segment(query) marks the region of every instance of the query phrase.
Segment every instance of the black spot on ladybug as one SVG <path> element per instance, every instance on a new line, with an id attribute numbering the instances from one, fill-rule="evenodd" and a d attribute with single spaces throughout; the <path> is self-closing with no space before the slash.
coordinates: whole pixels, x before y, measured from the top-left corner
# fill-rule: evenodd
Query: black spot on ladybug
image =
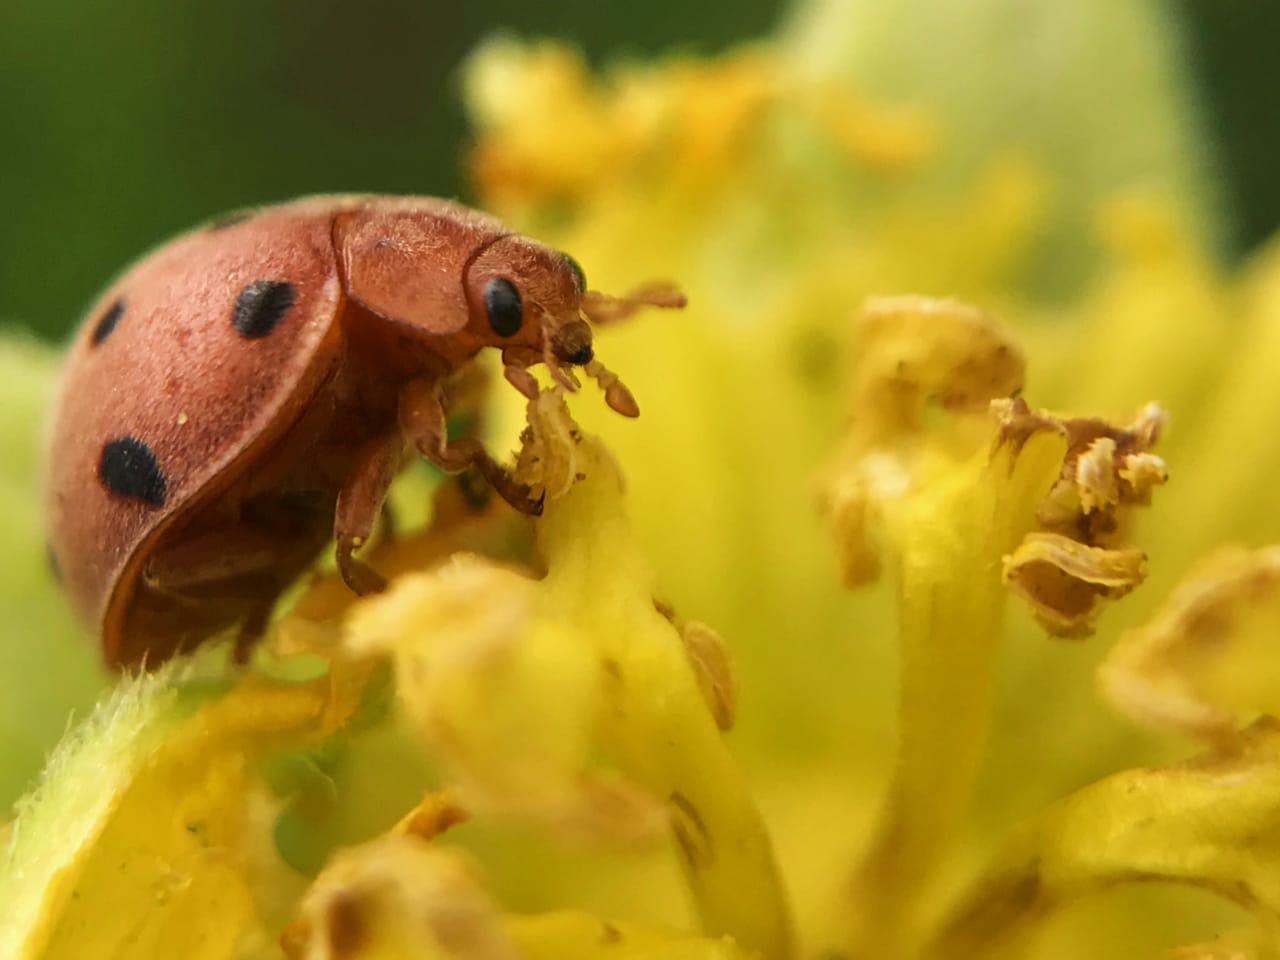
<path id="1" fill-rule="evenodd" d="M 62 574 L 61 567 L 56 554 L 51 544 L 46 543 L 45 548 L 47 565 L 52 579 L 57 583 L 62 583 Z"/>
<path id="2" fill-rule="evenodd" d="M 208 227 L 209 231 L 219 231 L 244 222 L 250 219 L 256 211 L 252 208 L 242 208 L 222 215 L 209 222 Z"/>
<path id="3" fill-rule="evenodd" d="M 125 309 L 125 302 L 123 298 L 118 298 L 101 316 L 94 328 L 91 337 L 92 344 L 96 346 L 103 342 L 114 330 Z"/>
<path id="4" fill-rule="evenodd" d="M 135 436 L 124 436 L 110 440 L 103 446 L 98 467 L 98 476 L 103 485 L 115 495 L 140 500 L 151 505 L 160 506 L 165 502 L 167 490 L 166 481 L 154 454 L 145 442 Z"/>
<path id="5" fill-rule="evenodd" d="M 499 277 L 489 280 L 484 287 L 483 297 L 489 322 L 495 333 L 502 337 L 510 337 L 520 329 L 522 317 L 522 308 L 520 294 L 514 285 L 507 279 Z"/>
<path id="6" fill-rule="evenodd" d="M 571 255 L 561 252 L 561 256 L 566 266 L 574 276 L 577 287 L 579 292 L 583 292 L 587 289 L 585 274 L 580 264 Z"/>
<path id="7" fill-rule="evenodd" d="M 244 287 L 237 298 L 233 309 L 232 324 L 237 332 L 247 338 L 260 338 L 269 334 L 295 301 L 295 291 L 293 285 L 285 281 L 256 280 Z"/>

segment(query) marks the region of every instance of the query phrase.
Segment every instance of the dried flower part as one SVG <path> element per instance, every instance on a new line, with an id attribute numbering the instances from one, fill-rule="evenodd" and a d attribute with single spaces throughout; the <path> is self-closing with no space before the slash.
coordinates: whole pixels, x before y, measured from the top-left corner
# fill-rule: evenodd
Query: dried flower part
<path id="1" fill-rule="evenodd" d="M 1145 724 L 1229 745 L 1240 726 L 1260 713 L 1280 715 L 1280 668 L 1276 668 L 1276 637 L 1280 635 L 1280 547 L 1252 550 L 1236 547 L 1222 549 L 1195 565 L 1148 624 L 1123 634 L 1099 669 L 1099 684 L 1105 696 L 1119 709 Z"/>
<path id="2" fill-rule="evenodd" d="M 1043 529 L 1073 538 L 1089 546 L 1107 546 L 1121 543 L 1127 531 L 1129 508 L 1149 505 L 1153 488 L 1166 482 L 1169 476 L 1164 462 L 1150 451 L 1165 430 L 1168 415 L 1156 404 L 1148 404 L 1127 424 L 1119 425 L 1097 418 L 1060 418 L 1045 414 L 1058 423 L 1067 436 L 1069 445 L 1061 478 L 1050 493 L 1037 517 Z"/>
<path id="3" fill-rule="evenodd" d="M 526 404 L 526 426 L 521 435 L 521 448 L 517 456 L 514 477 L 536 490 L 544 491 L 547 499 L 554 500 L 564 496 L 583 473 L 579 446 L 582 434 L 569 414 L 561 392 L 553 390 L 543 392 Z"/>
<path id="4" fill-rule="evenodd" d="M 1036 531 L 1027 534 L 1014 552 L 1004 558 L 1003 577 L 1016 594 L 1028 602 L 1036 618 L 1051 635 L 1067 638 L 1087 636 L 1092 632 L 1093 622 L 1105 603 L 1124 596 L 1140 584 L 1145 574 L 1145 556 L 1141 551 L 1120 549 L 1110 550 L 1086 545 L 1059 534 Z"/>
<path id="5" fill-rule="evenodd" d="M 1141 583 L 1145 575 L 1145 554 L 1125 545 L 1133 507 L 1149 505 L 1153 488 L 1167 481 L 1167 471 L 1162 460 L 1148 451 L 1163 431 L 1167 415 L 1155 404 L 1147 404 L 1128 425 L 1115 425 L 1098 418 L 1063 418 L 1046 412 L 1032 413 L 1020 398 L 999 404 L 1005 433 L 1017 433 L 1030 428 L 1059 430 L 1068 442 L 1060 475 L 1039 506 L 1036 517 L 1039 530 L 1031 531 L 1015 551 L 1003 559 L 1004 580 L 1029 604 L 1038 622 L 1054 637 L 1081 638 L 1092 634 L 1095 621 L 1107 602 L 1124 596 Z"/>
<path id="6" fill-rule="evenodd" d="M 415 836 L 393 833 L 336 853 L 303 897 L 299 913 L 284 931 L 280 942 L 287 960 L 448 960 L 518 960 L 522 956 L 503 929 L 501 915 L 480 886 L 474 868 L 458 851 L 439 848 Z"/>

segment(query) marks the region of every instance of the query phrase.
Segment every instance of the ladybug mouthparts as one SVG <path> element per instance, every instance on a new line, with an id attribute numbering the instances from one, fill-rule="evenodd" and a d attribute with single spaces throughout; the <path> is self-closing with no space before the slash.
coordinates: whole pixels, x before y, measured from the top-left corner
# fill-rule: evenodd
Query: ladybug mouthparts
<path id="1" fill-rule="evenodd" d="M 619 378 L 605 367 L 594 355 L 591 329 L 585 321 L 579 318 L 560 324 L 545 338 L 541 357 L 555 382 L 570 392 L 578 391 L 581 385 L 572 368 L 576 366 L 587 376 L 595 380 L 604 391 L 607 404 L 618 413 L 630 417 L 638 416 L 639 408 L 632 394 Z M 516 369 L 509 364 L 506 368 L 506 376 L 523 394 L 532 399 L 536 397 L 538 388 L 536 382 L 526 369 Z"/>
<path id="2" fill-rule="evenodd" d="M 576 391 L 581 385 L 570 367 L 579 366 L 585 375 L 594 379 L 605 392 L 606 403 L 617 412 L 627 417 L 636 417 L 639 413 L 638 405 L 628 388 L 594 356 L 591 329 L 583 319 L 572 319 L 556 327 L 544 344 L 542 359 L 555 381 L 567 390 Z M 679 309 L 686 305 L 685 295 L 672 285 L 659 283 L 640 288 L 623 297 L 616 297 L 593 290 L 584 291 L 580 303 L 581 314 L 594 324 L 601 325 L 625 319 L 644 307 Z M 536 385 L 531 393 L 522 383 L 522 378 L 508 366 L 507 378 L 529 397 L 536 396 Z M 521 371 L 531 381 L 527 371 Z"/>
<path id="3" fill-rule="evenodd" d="M 590 329 L 585 321 L 578 319 L 569 322 L 558 327 L 550 338 L 550 347 L 552 355 L 562 363 L 580 366 L 587 364 L 593 359 L 592 338 Z"/>

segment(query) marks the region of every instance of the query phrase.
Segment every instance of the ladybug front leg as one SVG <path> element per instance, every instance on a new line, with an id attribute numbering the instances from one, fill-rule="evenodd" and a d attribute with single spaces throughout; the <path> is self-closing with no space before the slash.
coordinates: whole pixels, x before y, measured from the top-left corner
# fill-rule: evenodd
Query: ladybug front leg
<path id="1" fill-rule="evenodd" d="M 368 541 L 375 522 L 380 514 L 390 485 L 399 469 L 403 452 L 403 440 L 398 432 L 367 441 L 359 451 L 346 482 L 338 493 L 334 522 L 337 567 L 346 585 L 359 595 L 381 592 L 386 586 L 386 579 L 354 556 L 354 551 Z"/>
<path id="2" fill-rule="evenodd" d="M 516 481 L 505 469 L 492 458 L 478 439 L 469 436 L 448 440 L 446 418 L 438 383 L 426 379 L 412 381 L 403 388 L 399 400 L 399 420 L 403 433 L 422 455 L 446 472 L 455 473 L 474 468 L 516 510 L 529 515 L 541 515 L 543 500 L 532 498 L 530 488 Z"/>

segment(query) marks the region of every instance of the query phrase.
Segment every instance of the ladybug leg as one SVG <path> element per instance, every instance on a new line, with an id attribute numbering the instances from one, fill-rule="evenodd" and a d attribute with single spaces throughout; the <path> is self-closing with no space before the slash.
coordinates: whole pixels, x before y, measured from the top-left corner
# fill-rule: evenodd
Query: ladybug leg
<path id="1" fill-rule="evenodd" d="M 175 543 L 161 546 L 148 558 L 143 574 L 147 587 L 162 593 L 176 596 L 249 577 L 262 578 L 281 567 L 283 559 L 299 551 L 294 538 L 283 537 L 252 523 L 230 523 Z"/>
<path id="2" fill-rule="evenodd" d="M 384 544 L 394 542 L 398 539 L 399 523 L 396 512 L 390 502 L 384 502 L 380 513 L 379 542 Z"/>
<path id="3" fill-rule="evenodd" d="M 334 521 L 337 566 L 342 578 L 353 591 L 360 595 L 381 592 L 386 586 L 386 580 L 369 566 L 356 558 L 353 552 L 369 540 L 375 522 L 382 510 L 389 487 L 399 469 L 403 452 L 403 441 L 398 432 L 367 441 L 358 453 L 350 474 L 338 495 Z"/>
<path id="4" fill-rule="evenodd" d="M 402 431 L 421 454 L 443 470 L 454 473 L 473 468 L 516 510 L 529 515 L 541 515 L 543 500 L 533 498 L 529 487 L 516 481 L 507 471 L 491 457 L 479 440 L 473 437 L 460 437 L 450 441 L 447 436 L 446 418 L 437 383 L 426 380 L 414 380 L 404 387 L 399 399 L 399 418 Z"/>
<path id="5" fill-rule="evenodd" d="M 273 599 L 270 603 L 261 604 L 254 608 L 242 622 L 239 628 L 232 648 L 231 662 L 239 666 L 244 666 L 249 663 L 254 650 L 265 634 L 270 624 L 275 603 Z"/>
<path id="6" fill-rule="evenodd" d="M 146 561 L 136 606 L 149 606 L 166 624 L 179 623 L 203 637 L 239 622 L 232 655 L 233 663 L 246 664 L 255 645 L 267 631 L 279 594 L 313 558 L 321 543 L 310 537 L 300 538 L 253 521 L 227 521 L 156 549 Z M 154 646 L 160 638 L 153 638 L 146 646 Z"/>

